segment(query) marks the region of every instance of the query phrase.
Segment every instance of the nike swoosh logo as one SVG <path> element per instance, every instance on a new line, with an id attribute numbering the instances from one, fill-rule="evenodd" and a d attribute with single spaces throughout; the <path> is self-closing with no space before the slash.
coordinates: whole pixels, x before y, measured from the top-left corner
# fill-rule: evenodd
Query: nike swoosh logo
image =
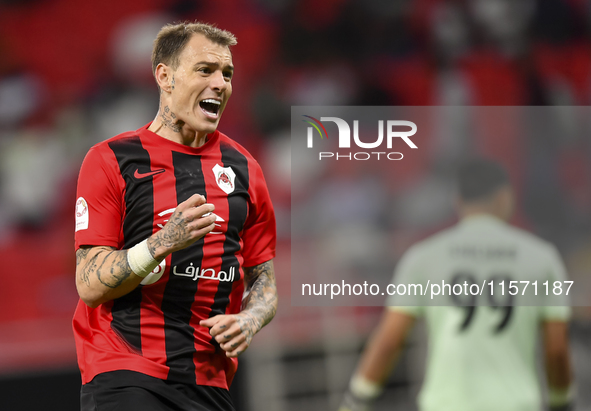
<path id="1" fill-rule="evenodd" d="M 138 168 L 137 170 L 136 168 L 134 175 L 134 176 L 136 179 L 140 179 L 158 174 L 165 172 L 165 169 L 160 169 L 145 173 L 140 173 Z"/>

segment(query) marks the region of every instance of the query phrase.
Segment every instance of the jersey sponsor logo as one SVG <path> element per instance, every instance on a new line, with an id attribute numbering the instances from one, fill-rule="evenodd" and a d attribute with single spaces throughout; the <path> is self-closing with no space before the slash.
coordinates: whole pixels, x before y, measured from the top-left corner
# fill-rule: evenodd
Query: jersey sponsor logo
<path id="1" fill-rule="evenodd" d="M 140 173 L 139 170 L 140 169 L 136 169 L 134 173 L 134 177 L 137 179 L 142 179 L 151 176 L 159 174 L 165 172 L 165 169 L 159 169 L 152 171 L 144 173 Z"/>
<path id="2" fill-rule="evenodd" d="M 83 230 L 88 229 L 89 221 L 89 214 L 88 205 L 86 201 L 82 196 L 77 199 L 75 210 L 76 218 L 76 224 L 75 231 Z"/>
<path id="3" fill-rule="evenodd" d="M 154 268 L 151 273 L 150 273 L 142 280 L 140 284 L 145 285 L 153 284 L 161 278 L 165 271 L 166 265 L 166 259 L 164 259 L 158 266 Z"/>
<path id="4" fill-rule="evenodd" d="M 235 188 L 235 178 L 236 174 L 231 167 L 221 167 L 218 163 L 212 168 L 217 184 L 227 195 L 233 192 Z"/>
<path id="5" fill-rule="evenodd" d="M 191 278 L 195 281 L 200 278 L 205 279 L 214 280 L 222 282 L 233 282 L 235 278 L 235 274 L 236 268 L 231 266 L 228 272 L 221 270 L 217 272 L 213 268 L 204 269 L 200 269 L 200 267 L 194 267 L 192 262 L 187 268 L 183 272 L 176 271 L 178 266 L 173 267 L 173 274 L 177 276 L 187 277 Z"/>
<path id="6" fill-rule="evenodd" d="M 166 210 L 158 214 L 159 217 L 163 217 L 174 212 L 176 208 L 172 208 L 167 210 Z M 214 214 L 216 218 L 215 222 L 215 226 L 221 228 L 221 224 L 218 224 L 218 222 L 225 222 L 225 220 L 218 215 L 214 213 L 212 214 Z M 168 219 L 165 219 L 162 224 L 160 223 L 157 224 L 158 227 L 163 228 L 164 226 L 168 221 Z M 223 232 L 221 231 L 212 231 L 208 234 L 223 234 Z M 207 213 L 203 215 L 204 217 L 210 214 L 208 213 Z"/>

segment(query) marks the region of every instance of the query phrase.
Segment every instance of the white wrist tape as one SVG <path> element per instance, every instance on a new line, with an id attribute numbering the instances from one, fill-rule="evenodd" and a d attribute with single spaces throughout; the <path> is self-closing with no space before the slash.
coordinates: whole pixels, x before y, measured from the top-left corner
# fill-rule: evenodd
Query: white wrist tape
<path id="1" fill-rule="evenodd" d="M 146 239 L 128 250 L 127 258 L 129 266 L 136 275 L 140 277 L 145 278 L 155 267 L 159 265 L 159 261 L 153 258 L 147 245 L 147 239 Z"/>
<path id="2" fill-rule="evenodd" d="M 364 400 L 372 400 L 376 398 L 382 393 L 383 387 L 379 384 L 369 380 L 362 376 L 354 375 L 350 382 L 350 389 L 353 394 L 357 397 Z"/>
<path id="3" fill-rule="evenodd" d="M 569 388 L 565 389 L 558 389 L 550 387 L 548 391 L 548 397 L 549 405 L 559 407 L 557 406 L 562 406 L 568 404 L 573 400 L 575 393 L 574 387 L 572 384 Z"/>

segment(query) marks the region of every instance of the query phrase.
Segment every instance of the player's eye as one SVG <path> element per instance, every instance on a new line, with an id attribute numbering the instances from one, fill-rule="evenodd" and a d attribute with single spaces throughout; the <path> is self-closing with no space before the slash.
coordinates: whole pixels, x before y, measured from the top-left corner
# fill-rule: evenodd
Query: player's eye
<path id="1" fill-rule="evenodd" d="M 205 67 L 200 67 L 196 70 L 199 72 L 206 74 L 210 74 L 211 73 L 211 69 L 210 71 L 209 67 L 203 66 Z"/>
<path id="2" fill-rule="evenodd" d="M 228 72 L 224 72 L 223 75 L 225 79 L 230 80 L 232 79 L 233 73 L 230 71 L 226 71 Z"/>

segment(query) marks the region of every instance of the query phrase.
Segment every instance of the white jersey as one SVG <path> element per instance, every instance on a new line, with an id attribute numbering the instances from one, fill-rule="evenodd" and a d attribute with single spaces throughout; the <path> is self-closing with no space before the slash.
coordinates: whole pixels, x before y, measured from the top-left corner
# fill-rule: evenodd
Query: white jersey
<path id="1" fill-rule="evenodd" d="M 493 300 L 485 301 L 477 300 L 492 297 L 466 295 L 448 296 L 444 306 L 427 305 L 429 295 L 400 300 L 395 295 L 388 300 L 391 309 L 405 312 L 414 316 L 424 316 L 429 336 L 429 350 L 425 380 L 418 399 L 420 411 L 539 411 L 542 405 L 541 388 L 537 377 L 535 351 L 541 322 L 550 320 L 567 321 L 570 315 L 566 293 L 567 284 L 562 283 L 562 297 L 546 297 L 546 280 L 549 293 L 553 293 L 554 282 L 566 280 L 565 268 L 554 246 L 522 230 L 513 227 L 492 216 L 482 214 L 466 218 L 458 224 L 415 245 L 405 254 L 397 266 L 393 284 L 459 283 L 482 284 L 496 283 Z M 536 306 L 506 306 L 511 303 L 520 304 L 508 291 L 509 281 L 529 281 L 529 288 L 537 281 Z M 504 282 L 504 296 L 500 295 L 499 282 Z M 519 283 L 520 293 L 526 283 Z"/>

